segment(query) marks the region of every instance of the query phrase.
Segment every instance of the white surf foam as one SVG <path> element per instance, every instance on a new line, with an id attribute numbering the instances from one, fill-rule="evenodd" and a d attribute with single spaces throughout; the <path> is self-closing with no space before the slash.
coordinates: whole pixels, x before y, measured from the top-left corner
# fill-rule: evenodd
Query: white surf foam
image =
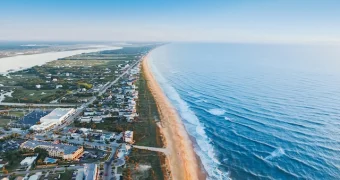
<path id="1" fill-rule="evenodd" d="M 277 149 L 273 151 L 270 155 L 264 158 L 266 160 L 271 160 L 275 158 L 279 157 L 285 154 L 285 151 L 281 148 L 277 148 Z"/>
<path id="2" fill-rule="evenodd" d="M 207 179 L 222 180 L 229 179 L 229 172 L 224 172 L 219 170 L 218 167 L 220 163 L 217 158 L 213 147 L 210 143 L 209 139 L 205 132 L 204 127 L 200 122 L 198 118 L 195 114 L 189 107 L 186 102 L 182 99 L 178 93 L 163 76 L 156 67 L 153 63 L 153 58 L 149 56 L 149 64 L 153 73 L 153 74 L 163 91 L 166 95 L 179 114 L 185 126 L 186 130 L 190 136 L 195 138 L 197 144 L 194 144 L 194 149 L 197 155 L 199 156 L 205 170 L 206 170 L 208 177 Z"/>
<path id="3" fill-rule="evenodd" d="M 224 115 L 226 111 L 222 109 L 211 109 L 206 112 L 208 112 L 213 115 L 218 116 Z"/>
<path id="4" fill-rule="evenodd" d="M 197 103 L 201 103 L 202 102 L 207 103 L 209 101 L 205 99 L 201 99 L 194 101 Z"/>
<path id="5" fill-rule="evenodd" d="M 224 117 L 225 120 L 230 121 L 232 122 L 231 118 L 227 117 Z"/>

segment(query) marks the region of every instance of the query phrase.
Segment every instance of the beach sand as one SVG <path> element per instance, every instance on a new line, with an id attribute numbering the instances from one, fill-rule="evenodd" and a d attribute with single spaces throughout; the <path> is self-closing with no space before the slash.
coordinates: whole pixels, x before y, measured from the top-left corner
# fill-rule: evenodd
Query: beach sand
<path id="1" fill-rule="evenodd" d="M 177 180 L 195 180 L 206 179 L 206 176 L 200 165 L 199 160 L 194 151 L 192 143 L 179 116 L 176 111 L 170 103 L 152 74 L 148 64 L 147 56 L 142 59 L 142 68 L 148 87 L 153 95 L 157 104 L 161 120 L 161 132 L 164 138 L 164 143 L 169 153 L 167 156 L 167 162 L 166 164 L 171 172 L 172 179 Z"/>

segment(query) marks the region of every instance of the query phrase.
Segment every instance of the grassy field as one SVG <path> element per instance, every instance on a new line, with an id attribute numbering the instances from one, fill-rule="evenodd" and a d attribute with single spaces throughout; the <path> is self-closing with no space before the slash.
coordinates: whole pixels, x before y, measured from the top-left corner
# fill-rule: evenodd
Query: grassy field
<path id="1" fill-rule="evenodd" d="M 2 114 L 8 116 L 23 117 L 24 116 L 24 112 L 22 111 L 11 111 L 7 112 L 5 112 Z"/>
<path id="2" fill-rule="evenodd" d="M 68 180 L 72 179 L 72 175 L 74 171 L 72 170 L 66 170 L 65 173 L 61 173 L 60 180 Z"/>
<path id="3" fill-rule="evenodd" d="M 156 123 L 159 119 L 159 116 L 157 106 L 151 93 L 147 87 L 146 81 L 145 81 L 143 73 L 141 73 L 140 76 L 138 84 L 137 84 L 139 92 L 139 98 L 137 102 L 137 111 L 139 114 L 140 119 L 138 120 L 141 122 L 136 125 L 141 127 L 136 128 L 135 135 L 134 134 L 137 146 L 138 145 L 158 147 L 163 147 L 163 146 L 159 132 L 158 133 L 159 130 Z"/>
<path id="4" fill-rule="evenodd" d="M 53 61 L 49 62 L 43 66 L 49 67 L 53 67 L 58 66 L 63 67 L 61 66 L 70 67 L 89 66 L 94 66 L 105 65 L 109 62 L 105 60 L 76 60 L 78 61 L 70 60 L 55 60 L 57 61 Z"/>
<path id="5" fill-rule="evenodd" d="M 48 103 L 65 95 L 66 91 L 75 91 L 84 87 L 81 85 L 86 84 L 97 87 L 115 79 L 117 75 L 115 71 L 119 70 L 118 65 L 124 66 L 127 64 L 139 59 L 142 54 L 147 52 L 147 51 L 154 46 L 142 46 L 138 47 L 129 47 L 119 50 L 101 51 L 103 52 L 81 54 L 60 59 L 60 60 L 53 61 L 41 66 L 35 66 L 31 68 L 11 73 L 10 73 L 8 77 L 0 76 L 0 83 L 7 87 L 0 87 L 1 90 L 14 90 L 16 91 L 12 94 L 13 98 L 6 98 L 5 102 L 37 103 Z M 72 97 L 64 97 L 64 100 L 72 102 L 77 101 Z M 36 85 L 40 85 L 40 90 L 45 93 L 36 92 Z M 55 90 L 58 85 L 59 91 Z M 81 95 L 84 93 L 78 93 Z M 85 87 L 87 90 L 90 89 Z"/>
<path id="6" fill-rule="evenodd" d="M 137 145 L 149 146 L 156 147 L 164 147 L 160 135 L 159 130 L 156 123 L 159 118 L 158 110 L 153 97 L 147 86 L 143 73 L 140 74 L 140 79 L 138 83 L 139 97 L 137 104 L 137 111 L 139 114 L 140 119 L 138 123 L 133 124 L 134 133 L 134 137 Z M 132 177 L 142 179 L 152 179 L 154 180 L 163 179 L 162 162 L 164 162 L 165 156 L 160 153 L 143 150 L 134 149 L 130 155 L 128 166 L 131 170 L 132 174 Z M 135 170 L 138 169 L 138 165 L 144 165 L 150 166 L 152 167 L 143 173 Z"/>
<path id="7" fill-rule="evenodd" d="M 3 127 L 7 125 L 10 121 L 10 119 L 8 119 L 0 118 L 0 127 Z"/>
<path id="8" fill-rule="evenodd" d="M 134 149 L 131 153 L 128 160 L 128 166 L 132 171 L 132 175 L 133 179 L 150 179 L 155 180 L 164 179 L 163 176 L 162 165 L 160 161 L 165 159 L 165 155 L 155 152 L 144 150 Z M 143 171 L 140 168 L 141 166 L 148 167 L 150 168 Z"/>
<path id="9" fill-rule="evenodd" d="M 56 90 L 35 90 L 19 89 L 15 89 L 12 95 L 12 97 L 8 97 L 3 101 L 6 102 L 24 103 L 29 102 L 39 103 L 44 102 L 49 102 L 56 99 L 60 97 L 60 95 L 63 95 L 67 92 L 54 89 Z"/>

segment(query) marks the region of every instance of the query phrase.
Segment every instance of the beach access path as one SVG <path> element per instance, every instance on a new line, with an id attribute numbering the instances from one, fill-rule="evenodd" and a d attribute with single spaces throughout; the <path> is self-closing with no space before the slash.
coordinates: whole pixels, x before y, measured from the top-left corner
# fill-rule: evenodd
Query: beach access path
<path id="1" fill-rule="evenodd" d="M 170 155 L 170 152 L 168 148 L 161 148 L 153 147 L 143 146 L 133 145 L 133 148 L 146 150 L 158 152 L 164 153 L 166 155 Z"/>

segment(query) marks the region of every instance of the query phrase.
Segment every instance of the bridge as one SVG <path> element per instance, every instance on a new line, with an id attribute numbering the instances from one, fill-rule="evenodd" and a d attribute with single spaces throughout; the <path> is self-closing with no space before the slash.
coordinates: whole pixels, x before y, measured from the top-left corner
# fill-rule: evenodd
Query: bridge
<path id="1" fill-rule="evenodd" d="M 166 148 L 161 148 L 153 147 L 143 146 L 133 145 L 132 147 L 134 148 L 146 150 L 158 152 L 165 153 L 163 154 L 169 155 L 170 153 L 170 151 Z"/>

